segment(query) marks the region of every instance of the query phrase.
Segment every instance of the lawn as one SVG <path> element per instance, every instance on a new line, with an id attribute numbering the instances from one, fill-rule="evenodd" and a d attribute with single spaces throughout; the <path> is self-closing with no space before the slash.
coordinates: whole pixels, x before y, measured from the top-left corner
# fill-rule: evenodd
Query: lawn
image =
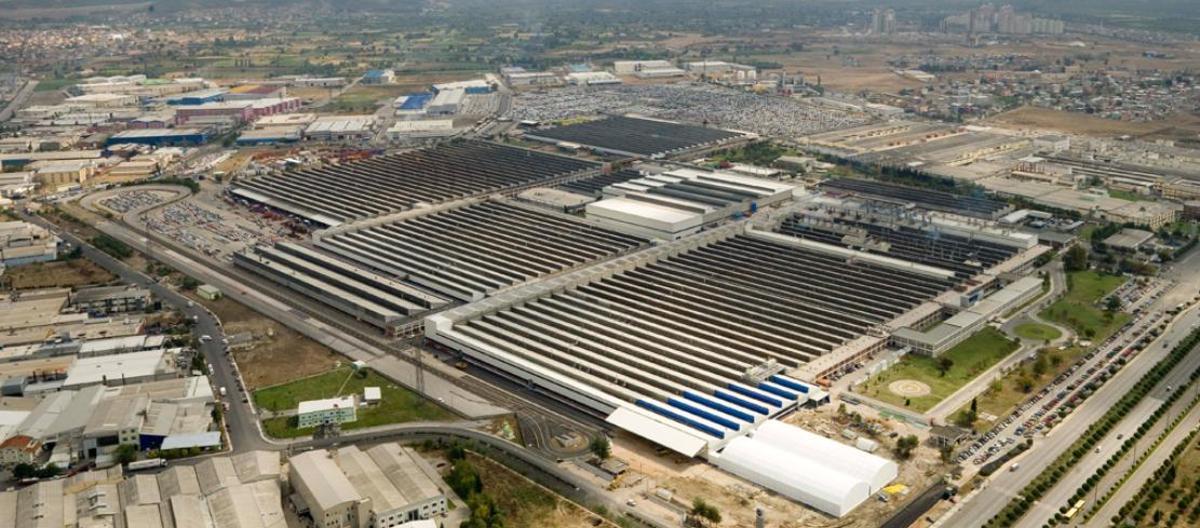
<path id="1" fill-rule="evenodd" d="M 1081 336 L 1089 339 L 1102 340 L 1128 321 L 1130 315 L 1123 313 L 1108 314 L 1096 303 L 1126 281 L 1124 277 L 1102 274 L 1092 271 L 1081 271 L 1068 274 L 1068 290 L 1065 296 L 1057 301 L 1042 312 L 1041 318 L 1069 326 Z"/>
<path id="2" fill-rule="evenodd" d="M 62 79 L 54 79 L 40 80 L 35 88 L 35 92 L 44 92 L 60 90 L 69 86 L 76 84 L 79 81 L 76 79 L 64 78 Z"/>
<path id="3" fill-rule="evenodd" d="M 953 363 L 944 376 L 938 371 L 938 359 L 912 354 L 906 356 L 901 362 L 868 381 L 861 391 L 866 395 L 881 401 L 920 412 L 925 412 L 969 382 L 1018 348 L 1018 343 L 992 327 L 986 327 L 942 355 Z M 896 380 L 915 380 L 928 384 L 932 392 L 925 396 L 908 398 L 892 393 L 887 386 Z"/>
<path id="4" fill-rule="evenodd" d="M 445 409 L 417 394 L 385 378 L 372 370 L 367 370 L 365 377 L 353 374 L 349 367 L 342 367 L 316 376 L 300 379 L 286 384 L 260 389 L 254 392 L 254 400 L 259 408 L 272 411 L 294 410 L 300 401 L 329 398 L 341 395 L 362 394 L 363 387 L 376 386 L 381 388 L 383 402 L 370 407 L 360 408 L 356 422 L 342 424 L 342 429 L 352 429 L 415 421 L 438 421 L 454 419 L 454 415 Z M 272 417 L 263 421 L 264 430 L 273 437 L 282 438 L 296 437 L 311 434 L 312 429 L 296 429 L 296 417 Z"/>
<path id="5" fill-rule="evenodd" d="M 1039 323 L 1029 322 L 1018 325 L 1014 328 L 1014 332 L 1022 338 L 1030 340 L 1045 341 L 1052 341 L 1061 337 L 1062 333 L 1058 329 L 1051 326 Z"/>
<path id="6" fill-rule="evenodd" d="M 1134 202 L 1147 200 L 1146 196 L 1137 193 L 1113 188 L 1107 189 L 1110 197 Z"/>

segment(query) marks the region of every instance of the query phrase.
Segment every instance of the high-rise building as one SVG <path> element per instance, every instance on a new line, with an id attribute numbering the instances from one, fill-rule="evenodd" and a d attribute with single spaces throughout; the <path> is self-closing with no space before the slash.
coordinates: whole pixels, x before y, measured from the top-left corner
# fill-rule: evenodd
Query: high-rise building
<path id="1" fill-rule="evenodd" d="M 871 34 L 882 35 L 891 34 L 895 33 L 896 22 L 894 9 L 888 8 L 877 8 L 872 11 L 871 30 Z"/>

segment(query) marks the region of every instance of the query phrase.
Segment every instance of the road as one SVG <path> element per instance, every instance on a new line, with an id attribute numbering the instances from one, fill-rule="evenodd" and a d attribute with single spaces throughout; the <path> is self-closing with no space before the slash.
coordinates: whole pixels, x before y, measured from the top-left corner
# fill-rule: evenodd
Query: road
<path id="1" fill-rule="evenodd" d="M 1134 499 L 1144 485 L 1171 455 L 1177 445 L 1185 440 L 1192 430 L 1200 425 L 1200 405 L 1190 410 L 1184 418 L 1163 440 L 1159 445 L 1125 481 L 1122 485 L 1098 511 L 1090 516 L 1089 526 L 1110 526 L 1112 518 L 1119 513 L 1122 506 Z M 1183 404 L 1187 405 L 1189 398 L 1182 398 Z M 1192 394 L 1196 393 L 1198 389 L 1193 386 Z M 1159 421 L 1167 421 L 1169 417 L 1164 417 Z M 1125 458 L 1134 458 L 1127 455 Z"/>
<path id="2" fill-rule="evenodd" d="M 35 80 L 30 80 L 20 89 L 10 102 L 6 105 L 4 109 L 0 111 L 0 123 L 7 121 L 12 118 L 16 111 L 22 107 L 35 90 L 39 82 Z"/>
<path id="3" fill-rule="evenodd" d="M 1154 411 L 1159 408 L 1170 395 L 1171 388 L 1177 388 L 1187 383 L 1192 373 L 1200 367 L 1200 347 L 1190 353 L 1173 369 L 1115 426 L 1097 444 L 1096 448 L 1079 459 L 1072 469 L 1058 481 L 1021 520 L 1016 526 L 1023 528 L 1037 528 L 1042 526 L 1057 513 L 1059 507 L 1066 505 L 1077 490 L 1088 478 L 1097 473 L 1125 439 L 1130 438 Z M 1097 489 L 1097 493 L 1085 499 L 1084 511 L 1090 509 L 1102 491 Z M 1155 343 L 1157 349 L 1167 352 L 1177 339 Z M 1200 312 L 1193 310 L 1184 319 L 1200 325 Z M 1196 389 L 1191 388 L 1185 399 L 1190 400 Z M 1175 325 L 1190 332 L 1191 325 Z M 1159 419 L 1170 421 L 1175 416 L 1169 415 Z M 1067 438 L 1073 441 L 1076 435 Z"/>
<path id="4" fill-rule="evenodd" d="M 1200 314 L 1192 309 L 1174 321 L 1157 341 L 1140 353 L 1090 397 L 1086 399 L 1061 423 L 1044 438 L 1035 441 L 1034 447 L 1016 459 L 1021 464 L 1016 471 L 1001 471 L 991 477 L 980 491 L 967 498 L 953 511 L 938 521 L 940 526 L 972 528 L 981 526 L 998 512 L 1062 453 L 1093 423 L 1101 417 L 1135 385 L 1160 360 L 1166 356 L 1169 349 L 1163 346 L 1164 340 L 1175 343 L 1190 332 L 1193 325 L 1200 323 Z M 1197 354 L 1193 353 L 1182 364 L 1191 364 L 1197 360 Z M 1182 371 L 1177 368 L 1172 375 Z"/>
<path id="5" fill-rule="evenodd" d="M 67 242 L 81 248 L 83 256 L 91 260 L 128 283 L 146 287 L 161 301 L 194 321 L 193 334 L 198 335 L 207 335 L 212 338 L 197 346 L 211 368 L 210 376 L 214 386 L 227 388 L 229 408 L 224 414 L 231 446 L 238 451 L 268 449 L 272 446 L 262 437 L 255 414 L 248 402 L 244 402 L 240 396 L 243 385 L 229 356 L 225 354 L 223 342 L 224 334 L 217 318 L 205 308 L 177 292 L 162 285 L 150 277 L 41 218 L 20 212 L 21 219 L 45 227 Z"/>

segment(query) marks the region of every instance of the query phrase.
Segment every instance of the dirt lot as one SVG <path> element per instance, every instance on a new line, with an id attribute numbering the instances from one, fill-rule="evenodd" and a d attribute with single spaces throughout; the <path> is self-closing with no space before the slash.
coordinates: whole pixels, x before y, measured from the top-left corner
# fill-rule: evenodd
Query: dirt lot
<path id="1" fill-rule="evenodd" d="M 233 354 L 248 388 L 252 390 L 259 387 L 274 385 L 329 370 L 338 362 L 347 360 L 326 347 L 262 315 L 235 301 L 224 298 L 214 302 L 192 297 L 197 301 L 203 303 L 219 317 L 227 336 L 249 332 L 255 337 L 254 343 L 243 349 L 235 349 Z"/>
<path id="2" fill-rule="evenodd" d="M 76 287 L 85 285 L 104 284 L 112 281 L 117 278 L 88 259 L 79 258 L 72 260 L 30 264 L 7 269 L 0 280 L 6 288 L 19 289 L 30 289 L 56 287 Z"/>
<path id="3" fill-rule="evenodd" d="M 995 123 L 1018 128 L 1052 130 L 1072 134 L 1099 136 L 1111 136 L 1128 135 L 1139 136 L 1155 134 L 1171 127 L 1163 123 L 1139 123 L 1119 121 L 1090 116 L 1086 114 L 1033 107 L 1024 107 L 995 116 L 989 120 Z"/>

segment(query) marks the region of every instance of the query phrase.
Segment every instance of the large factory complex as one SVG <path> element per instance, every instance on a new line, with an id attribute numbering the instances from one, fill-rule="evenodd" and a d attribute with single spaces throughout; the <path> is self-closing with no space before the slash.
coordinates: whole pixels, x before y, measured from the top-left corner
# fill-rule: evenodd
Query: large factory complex
<path id="1" fill-rule="evenodd" d="M 293 214 L 316 227 L 308 242 L 261 245 L 236 254 L 233 263 L 391 335 L 417 335 L 475 365 L 543 393 L 597 419 L 686 457 L 700 457 L 730 472 L 837 517 L 846 514 L 897 478 L 897 463 L 782 421 L 798 407 L 826 404 L 828 382 L 887 350 L 936 356 L 975 333 L 984 323 L 1042 293 L 1040 280 L 1024 276 L 1047 248 L 1033 235 L 1004 227 L 996 220 L 1012 211 L 1007 204 L 983 197 L 965 198 L 861 180 L 835 179 L 814 187 L 770 176 L 779 171 L 748 168 L 713 169 L 666 160 L 695 157 L 748 140 L 744 133 L 630 117 L 612 118 L 526 132 L 534 148 L 479 141 L 456 141 L 393 155 L 241 179 L 229 191 L 232 200 Z M 601 163 L 560 153 L 589 150 Z"/>

